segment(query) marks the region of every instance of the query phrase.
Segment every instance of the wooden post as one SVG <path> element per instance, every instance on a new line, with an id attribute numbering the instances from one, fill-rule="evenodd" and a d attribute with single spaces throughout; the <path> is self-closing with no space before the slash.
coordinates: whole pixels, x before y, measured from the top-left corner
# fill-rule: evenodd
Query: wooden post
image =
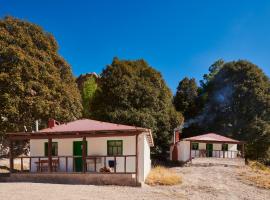
<path id="1" fill-rule="evenodd" d="M 31 167 L 32 160 L 30 156 L 29 163 L 29 172 L 33 171 L 32 170 L 32 165 Z"/>
<path id="2" fill-rule="evenodd" d="M 38 158 L 38 170 L 36 171 L 41 172 L 42 172 L 41 165 L 41 161 L 40 163 L 41 160 L 39 156 Z"/>
<path id="3" fill-rule="evenodd" d="M 49 168 L 49 172 L 52 172 L 52 138 L 49 138 L 48 141 L 48 160 Z"/>
<path id="4" fill-rule="evenodd" d="M 244 158 L 245 156 L 245 146 L 243 142 L 242 144 L 242 148 L 241 157 Z"/>
<path id="5" fill-rule="evenodd" d="M 23 168 L 23 157 L 21 157 L 21 171 L 22 173 L 24 169 Z"/>
<path id="6" fill-rule="evenodd" d="M 136 146 L 135 144 L 136 152 L 136 185 L 138 185 L 138 176 L 139 172 L 138 161 L 138 135 L 136 135 Z"/>
<path id="7" fill-rule="evenodd" d="M 124 158 L 124 173 L 126 173 L 126 155 Z"/>
<path id="8" fill-rule="evenodd" d="M 73 155 L 72 160 L 72 172 L 76 171 L 75 170 L 75 157 Z"/>
<path id="9" fill-rule="evenodd" d="M 192 142 L 190 140 L 190 162 L 192 159 L 192 154 L 191 156 L 192 150 Z"/>
<path id="10" fill-rule="evenodd" d="M 86 170 L 86 153 L 87 155 L 86 150 L 86 138 L 84 135 L 83 140 L 82 146 L 83 144 L 82 149 L 82 155 L 83 167 L 83 171 L 85 174 Z"/>
<path id="11" fill-rule="evenodd" d="M 9 148 L 9 152 L 10 164 L 10 173 L 13 173 L 14 171 L 14 167 L 13 152 L 13 142 L 14 141 L 10 140 Z"/>
<path id="12" fill-rule="evenodd" d="M 65 160 L 66 158 L 66 172 L 68 172 L 68 157 L 66 155 Z"/>
<path id="13" fill-rule="evenodd" d="M 94 159 L 94 163 L 95 173 L 96 171 L 96 156 Z M 101 158 L 100 157 L 100 159 L 101 159 Z"/>
<path id="14" fill-rule="evenodd" d="M 116 173 L 116 156 L 114 156 L 114 173 Z"/>

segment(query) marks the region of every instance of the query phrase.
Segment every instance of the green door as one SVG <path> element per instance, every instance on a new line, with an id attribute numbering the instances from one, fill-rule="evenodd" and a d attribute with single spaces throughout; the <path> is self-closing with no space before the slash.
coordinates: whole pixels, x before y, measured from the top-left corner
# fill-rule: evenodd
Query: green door
<path id="1" fill-rule="evenodd" d="M 213 148 L 213 144 L 206 144 L 207 157 L 212 157 Z"/>
<path id="2" fill-rule="evenodd" d="M 74 158 L 74 168 L 75 172 L 82 172 L 83 168 L 82 152 L 83 146 L 83 142 L 81 141 L 74 141 L 73 144 L 73 155 L 76 156 L 81 156 L 79 157 Z M 87 141 L 86 143 L 86 155 L 87 153 Z"/>

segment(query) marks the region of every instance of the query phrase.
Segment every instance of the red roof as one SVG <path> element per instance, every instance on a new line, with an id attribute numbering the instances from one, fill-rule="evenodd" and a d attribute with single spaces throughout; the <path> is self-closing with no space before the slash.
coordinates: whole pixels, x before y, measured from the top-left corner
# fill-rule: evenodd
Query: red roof
<path id="1" fill-rule="evenodd" d="M 191 141 L 200 141 L 205 142 L 209 141 L 216 142 L 222 142 L 226 143 L 224 142 L 231 143 L 240 143 L 240 141 L 236 140 L 220 135 L 219 135 L 215 133 L 209 133 L 205 134 L 197 136 L 186 138 L 182 140 Z"/>
<path id="2" fill-rule="evenodd" d="M 78 120 L 63 124 L 54 126 L 55 127 L 43 129 L 37 132 L 44 133 L 49 133 L 74 132 L 79 132 L 96 131 L 100 131 L 104 132 L 108 131 L 112 132 L 113 131 L 120 131 L 124 132 L 125 130 L 128 134 L 128 132 L 137 131 L 145 132 L 148 141 L 151 146 L 154 146 L 152 134 L 150 129 L 140 127 L 124 125 L 111 123 L 87 119 L 82 119 Z"/>
<path id="3" fill-rule="evenodd" d="M 82 120 L 71 121 L 73 122 L 66 123 L 59 125 L 57 125 L 51 128 L 48 128 L 40 130 L 39 132 L 74 132 L 79 131 L 77 132 L 88 131 L 104 131 L 123 130 L 146 130 L 148 129 L 139 127 L 124 125 L 111 123 L 98 121 L 94 120 L 86 119 L 80 119 Z"/>

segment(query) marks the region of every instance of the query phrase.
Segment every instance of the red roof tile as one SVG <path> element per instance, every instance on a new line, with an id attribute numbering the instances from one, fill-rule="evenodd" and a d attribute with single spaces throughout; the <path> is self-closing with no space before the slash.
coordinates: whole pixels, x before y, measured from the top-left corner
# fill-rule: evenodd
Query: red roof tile
<path id="1" fill-rule="evenodd" d="M 146 136 L 150 146 L 154 146 L 153 138 L 152 136 L 151 129 L 150 129 L 139 127 L 124 125 L 111 123 L 87 119 L 80 119 L 82 120 L 78 120 L 63 124 L 54 126 L 55 127 L 43 129 L 37 132 L 44 133 L 73 132 L 79 132 L 96 131 L 100 131 L 104 132 L 109 131 L 127 131 L 127 133 L 131 131 L 137 131 L 135 130 L 141 131 L 146 133 Z"/>
<path id="2" fill-rule="evenodd" d="M 77 132 L 86 131 L 103 131 L 122 130 L 143 130 L 143 129 L 147 130 L 147 129 L 139 127 L 124 125 L 111 123 L 98 121 L 94 120 L 86 119 L 80 119 L 82 120 L 71 121 L 73 122 L 66 123 L 59 125 L 57 125 L 51 128 L 48 128 L 40 130 L 39 132 L 74 132 L 79 131 Z"/>
<path id="3" fill-rule="evenodd" d="M 182 139 L 188 141 L 206 141 L 221 142 L 236 143 L 240 143 L 240 141 L 236 140 L 223 136 L 219 135 L 215 133 L 209 133 L 205 134 L 197 136 L 186 138 Z"/>

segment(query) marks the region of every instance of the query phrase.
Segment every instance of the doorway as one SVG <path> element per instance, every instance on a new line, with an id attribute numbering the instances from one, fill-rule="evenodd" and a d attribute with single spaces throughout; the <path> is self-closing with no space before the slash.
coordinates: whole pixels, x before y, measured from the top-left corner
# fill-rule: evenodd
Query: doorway
<path id="1" fill-rule="evenodd" d="M 206 149 L 207 157 L 212 157 L 213 155 L 212 156 L 213 150 L 213 144 L 206 144 Z"/>
<path id="2" fill-rule="evenodd" d="M 74 171 L 77 172 L 82 172 L 83 170 L 83 161 L 82 157 L 83 147 L 83 141 L 73 141 L 73 156 L 80 156 L 75 158 L 74 159 Z M 87 154 L 87 148 L 88 144 L 87 146 L 87 140 L 86 143 L 86 156 Z"/>

